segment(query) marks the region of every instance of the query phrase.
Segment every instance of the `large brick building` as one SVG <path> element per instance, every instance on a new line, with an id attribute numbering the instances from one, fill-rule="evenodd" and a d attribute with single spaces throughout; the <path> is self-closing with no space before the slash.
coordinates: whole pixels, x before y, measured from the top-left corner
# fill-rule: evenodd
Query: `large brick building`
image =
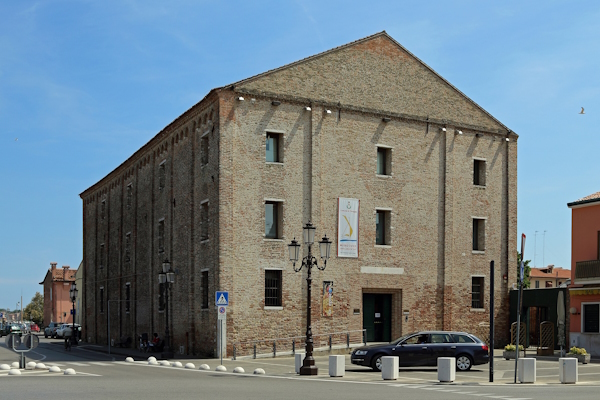
<path id="1" fill-rule="evenodd" d="M 83 298 L 85 336 L 95 343 L 146 332 L 165 332 L 163 292 L 157 276 L 166 257 L 177 274 L 168 301 L 174 349 L 192 353 L 216 353 L 216 316 L 214 294 L 217 289 L 230 291 L 226 336 L 228 353 L 234 343 L 250 340 L 304 335 L 306 299 L 305 272 L 294 273 L 286 247 L 294 237 L 301 238 L 303 224 L 310 220 L 317 228 L 317 238 L 326 233 L 333 241 L 333 255 L 324 271 L 313 271 L 313 294 L 327 285 L 334 287 L 331 309 L 324 310 L 320 296 L 313 296 L 312 315 L 313 334 L 366 329 L 370 340 L 386 340 L 414 330 L 431 328 L 468 330 L 489 319 L 489 261 L 495 260 L 496 337 L 505 341 L 508 329 L 508 285 L 516 280 L 517 136 L 384 32 L 357 41 L 212 91 L 180 116 L 104 178 L 83 192 L 85 293 Z M 357 199 L 359 203 L 357 258 L 337 256 L 339 198 Z"/>

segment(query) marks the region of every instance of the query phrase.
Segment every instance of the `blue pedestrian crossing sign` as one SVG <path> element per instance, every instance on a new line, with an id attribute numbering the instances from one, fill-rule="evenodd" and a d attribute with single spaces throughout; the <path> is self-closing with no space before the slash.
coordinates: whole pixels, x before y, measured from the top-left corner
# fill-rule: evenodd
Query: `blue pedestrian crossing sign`
<path id="1" fill-rule="evenodd" d="M 215 302 L 216 306 L 228 306 L 229 304 L 228 296 L 228 292 L 226 291 L 217 291 L 215 294 Z"/>

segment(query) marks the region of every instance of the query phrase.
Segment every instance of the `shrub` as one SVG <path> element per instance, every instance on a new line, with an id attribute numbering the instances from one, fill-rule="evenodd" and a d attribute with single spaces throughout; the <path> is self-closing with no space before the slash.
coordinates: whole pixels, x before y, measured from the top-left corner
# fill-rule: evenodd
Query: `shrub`
<path id="1" fill-rule="evenodd" d="M 585 349 L 586 348 L 583 348 L 571 347 L 568 354 L 577 355 L 586 355 L 587 353 Z"/>
<path id="2" fill-rule="evenodd" d="M 516 351 L 516 346 L 513 344 L 507 344 L 504 348 L 505 351 Z M 523 351 L 524 349 L 523 345 L 519 345 L 519 351 Z"/>

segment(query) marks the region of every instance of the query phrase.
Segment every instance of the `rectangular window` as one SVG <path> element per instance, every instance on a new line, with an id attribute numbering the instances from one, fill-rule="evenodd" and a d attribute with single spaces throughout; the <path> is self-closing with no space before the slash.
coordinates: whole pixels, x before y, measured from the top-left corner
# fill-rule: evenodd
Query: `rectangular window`
<path id="1" fill-rule="evenodd" d="M 376 245 L 388 245 L 391 243 L 390 238 L 391 212 L 386 210 L 376 210 Z"/>
<path id="2" fill-rule="evenodd" d="M 158 230 L 158 249 L 159 253 L 160 253 L 164 252 L 165 240 L 165 231 L 164 220 L 160 220 L 162 221 L 159 221 Z"/>
<path id="3" fill-rule="evenodd" d="M 282 306 L 281 286 L 282 282 L 282 270 L 265 270 L 265 306 Z"/>
<path id="4" fill-rule="evenodd" d="M 539 288 L 540 284 L 540 282 L 536 280 L 535 283 L 535 288 Z"/>
<path id="5" fill-rule="evenodd" d="M 159 299 L 158 310 L 160 311 L 164 311 L 165 307 L 165 301 L 166 303 L 165 295 L 166 287 L 165 283 L 159 283 Z"/>
<path id="6" fill-rule="evenodd" d="M 479 186 L 485 186 L 486 178 L 486 161 L 484 160 L 478 159 L 474 159 L 473 178 L 473 184 Z"/>
<path id="7" fill-rule="evenodd" d="M 582 304 L 582 327 L 584 333 L 600 333 L 600 303 L 594 303 L 590 304 Z"/>
<path id="8" fill-rule="evenodd" d="M 200 239 L 203 240 L 208 240 L 209 238 L 209 205 L 208 201 L 204 201 L 206 202 L 201 203 L 200 218 L 201 216 L 200 237 L 201 235 Z"/>
<path id="9" fill-rule="evenodd" d="M 483 303 L 484 305 L 484 298 L 483 294 L 484 284 L 484 277 L 472 277 L 472 304 L 471 308 L 480 309 L 484 308 Z"/>
<path id="10" fill-rule="evenodd" d="M 103 244 L 100 245 L 99 260 L 99 267 L 100 269 L 104 268 L 104 255 L 105 245 Z"/>
<path id="11" fill-rule="evenodd" d="M 202 271 L 201 281 L 202 289 L 202 308 L 206 310 L 209 306 L 209 296 L 208 292 L 209 288 L 208 277 L 208 271 Z"/>
<path id="12" fill-rule="evenodd" d="M 128 184 L 126 190 L 126 205 L 128 209 L 130 209 L 132 205 L 132 203 L 133 189 L 132 184 Z"/>
<path id="13" fill-rule="evenodd" d="M 130 261 L 131 247 L 131 233 L 127 233 L 125 239 L 125 253 L 124 260 L 125 262 L 129 262 Z"/>
<path id="14" fill-rule="evenodd" d="M 546 281 L 545 283 L 545 287 L 548 288 L 552 288 L 553 286 L 553 282 L 551 281 Z"/>
<path id="15" fill-rule="evenodd" d="M 105 218 L 106 201 L 104 199 L 101 203 L 101 219 L 104 220 Z"/>
<path id="16" fill-rule="evenodd" d="M 282 237 L 282 202 L 274 201 L 265 201 L 265 237 L 271 239 L 278 239 Z"/>
<path id="17" fill-rule="evenodd" d="M 206 165 L 208 164 L 209 156 L 209 137 L 208 132 L 202 136 L 200 140 L 200 149 L 201 161 L 201 165 Z"/>
<path id="18" fill-rule="evenodd" d="M 99 293 L 100 299 L 100 313 L 103 313 L 104 311 L 104 287 L 100 287 Z"/>
<path id="19" fill-rule="evenodd" d="M 164 162 L 159 165 L 159 190 L 163 190 L 165 188 L 166 182 L 166 163 Z"/>
<path id="20" fill-rule="evenodd" d="M 473 251 L 485 251 L 485 219 L 473 218 Z"/>
<path id="21" fill-rule="evenodd" d="M 382 147 L 377 147 L 377 164 L 376 175 L 391 175 L 391 149 Z"/>
<path id="22" fill-rule="evenodd" d="M 129 313 L 130 311 L 131 300 L 130 295 L 130 283 L 126 283 L 125 292 L 125 309 L 126 313 Z"/>
<path id="23" fill-rule="evenodd" d="M 269 132 L 266 135 L 266 162 L 283 162 L 282 156 L 281 145 L 281 134 Z"/>

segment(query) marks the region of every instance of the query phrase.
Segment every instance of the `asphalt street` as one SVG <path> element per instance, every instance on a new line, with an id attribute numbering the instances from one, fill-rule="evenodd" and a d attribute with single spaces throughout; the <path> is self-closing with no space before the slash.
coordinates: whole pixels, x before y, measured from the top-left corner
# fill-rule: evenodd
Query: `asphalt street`
<path id="1" fill-rule="evenodd" d="M 226 372 L 214 371 L 220 363 L 217 359 L 173 359 L 169 362 L 181 361 L 181 367 L 148 364 L 148 354 L 119 349 L 117 354 L 106 354 L 106 349 L 89 345 L 76 346 L 70 351 L 65 351 L 61 341 L 41 337 L 39 346 L 27 354 L 27 360 L 45 364 L 46 368 L 21 370 L 21 375 L 11 375 L 8 371 L 0 370 L 0 399 L 29 399 L 42 397 L 56 399 L 158 399 L 167 398 L 236 399 L 292 399 L 325 398 L 363 399 L 378 398 L 428 399 L 491 398 L 510 400 L 525 399 L 582 399 L 595 398 L 600 388 L 600 364 L 579 364 L 579 383 L 570 385 L 558 383 L 558 360 L 537 360 L 537 384 L 514 384 L 514 360 L 508 361 L 498 358 L 494 359 L 495 383 L 489 383 L 489 366 L 476 366 L 470 372 L 456 373 L 455 383 L 439 383 L 436 368 L 401 368 L 398 380 L 384 381 L 380 374 L 365 368 L 351 365 L 347 355 L 345 377 L 331 378 L 328 374 L 328 356 L 316 356 L 319 375 L 315 377 L 301 377 L 294 373 L 294 359 L 290 357 L 228 360 L 223 361 Z M 19 357 L 2 343 L 0 347 L 0 365 L 16 362 Z M 50 366 L 59 366 L 60 372 L 48 372 Z M 258 368 L 264 369 L 265 375 L 252 374 Z M 201 364 L 209 364 L 210 370 L 199 370 Z M 242 367 L 245 373 L 233 373 L 235 367 Z M 67 375 L 63 372 L 70 367 L 76 375 Z M 125 362 L 126 355 L 133 356 L 134 362 Z M 187 363 L 194 363 L 194 369 L 184 368 Z"/>

